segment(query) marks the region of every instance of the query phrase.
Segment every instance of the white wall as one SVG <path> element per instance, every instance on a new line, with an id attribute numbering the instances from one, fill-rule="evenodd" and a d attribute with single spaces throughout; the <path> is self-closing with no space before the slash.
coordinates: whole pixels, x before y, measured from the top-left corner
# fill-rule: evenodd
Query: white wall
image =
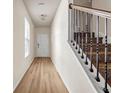
<path id="1" fill-rule="evenodd" d="M 36 27 L 35 30 L 35 38 L 36 36 L 35 41 L 35 56 L 37 56 L 37 52 L 36 54 L 37 50 L 37 39 L 36 41 L 38 34 L 44 34 L 48 35 L 48 39 L 49 45 L 47 44 L 45 44 L 46 46 L 45 50 L 46 48 L 47 52 L 43 51 L 46 53 L 41 53 L 47 55 L 49 58 L 50 56 L 50 27 Z M 45 43 L 45 42 L 44 41 L 44 43 Z M 47 48 L 47 46 L 48 46 L 48 47 Z"/>
<path id="2" fill-rule="evenodd" d="M 51 27 L 51 56 L 52 60 L 55 65 L 55 66 L 66 86 L 69 92 L 70 93 L 96 93 L 93 88 L 90 84 L 86 76 L 85 77 L 85 72 L 82 68 L 81 64 L 80 63 L 77 59 L 75 55 L 69 45 L 67 41 L 68 39 L 68 0 L 61 0 L 60 6 L 59 7 L 57 11 Z"/>
<path id="3" fill-rule="evenodd" d="M 111 0 L 92 0 L 92 7 L 105 10 L 111 11 Z"/>
<path id="4" fill-rule="evenodd" d="M 34 26 L 28 14 L 24 5 L 23 0 L 15 0 L 13 1 L 14 3 L 14 12 L 13 17 L 14 15 L 13 20 L 14 18 L 13 23 L 13 27 L 14 25 L 13 30 L 14 28 L 13 35 L 14 35 L 13 40 L 14 44 L 13 47 L 14 45 L 13 51 L 14 49 L 13 54 L 13 61 L 14 59 L 13 66 L 13 89 L 15 89 L 17 85 L 18 85 L 24 74 L 27 70 L 29 67 L 31 63 L 34 58 Z M 31 38 L 30 47 L 30 55 L 26 58 L 25 59 L 24 42 L 24 18 L 25 16 L 28 20 L 30 24 L 30 38 L 31 36 L 30 40 Z"/>
<path id="5" fill-rule="evenodd" d="M 111 0 L 92 0 L 92 7 L 104 10 L 111 11 Z M 104 18 L 100 18 L 100 36 L 104 37 L 105 31 L 105 19 Z M 111 40 L 111 20 L 108 20 L 108 41 L 110 44 Z M 96 31 L 95 24 L 94 25 L 94 33 Z M 95 22 L 95 18 L 94 16 L 94 20 Z M 104 39 L 103 40 L 104 42 Z"/>
<path id="6" fill-rule="evenodd" d="M 73 0 L 74 4 L 85 6 L 91 7 L 90 6 L 92 5 L 91 0 Z"/>

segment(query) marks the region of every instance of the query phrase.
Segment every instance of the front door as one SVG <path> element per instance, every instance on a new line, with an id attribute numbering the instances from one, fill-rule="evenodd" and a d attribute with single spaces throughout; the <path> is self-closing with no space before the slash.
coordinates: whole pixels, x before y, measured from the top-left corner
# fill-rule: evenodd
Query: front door
<path id="1" fill-rule="evenodd" d="M 48 34 L 38 34 L 37 37 L 37 47 L 36 51 L 37 53 L 36 52 L 37 57 L 49 57 L 49 38 Z"/>

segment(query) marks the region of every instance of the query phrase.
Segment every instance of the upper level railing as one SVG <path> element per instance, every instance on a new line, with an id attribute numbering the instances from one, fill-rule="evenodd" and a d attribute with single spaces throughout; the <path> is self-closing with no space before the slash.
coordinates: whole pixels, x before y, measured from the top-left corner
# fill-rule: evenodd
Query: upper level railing
<path id="1" fill-rule="evenodd" d="M 106 18 L 111 19 L 111 12 L 106 10 L 99 9 L 85 6 L 82 6 L 74 4 L 70 4 L 69 7 L 71 9 L 75 9 L 83 12 L 87 12 L 87 13 L 91 14 L 102 17 Z"/>
<path id="2" fill-rule="evenodd" d="M 71 42 L 73 47 L 75 47 L 76 50 L 78 50 L 78 53 L 81 54 L 81 58 L 84 59 L 85 59 L 85 63 L 86 65 L 90 64 L 90 70 L 88 70 L 92 73 L 94 72 L 93 65 L 95 66 L 97 70 L 95 79 L 96 79 L 97 82 L 100 82 L 100 79 L 99 74 L 100 74 L 104 77 L 105 81 L 105 85 L 103 90 L 105 93 L 109 93 L 109 91 L 107 87 L 108 84 L 111 85 L 111 42 L 108 43 L 108 37 L 111 38 L 109 33 L 110 27 L 109 21 L 111 20 L 111 13 L 112 12 L 99 9 L 91 8 L 92 7 L 81 6 L 73 4 L 69 4 L 69 41 Z M 90 62 L 89 64 L 88 60 L 89 58 Z M 102 34 L 101 36 L 100 33 L 102 33 Z M 103 36 L 103 32 L 104 34 Z M 104 32 L 103 31 L 104 29 Z"/>

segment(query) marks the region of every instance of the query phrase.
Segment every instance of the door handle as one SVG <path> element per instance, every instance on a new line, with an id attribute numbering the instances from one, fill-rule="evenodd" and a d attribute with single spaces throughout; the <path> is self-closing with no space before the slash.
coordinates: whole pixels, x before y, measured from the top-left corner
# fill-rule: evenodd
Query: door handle
<path id="1" fill-rule="evenodd" d="M 39 49 L 40 44 L 38 43 L 37 45 Z"/>

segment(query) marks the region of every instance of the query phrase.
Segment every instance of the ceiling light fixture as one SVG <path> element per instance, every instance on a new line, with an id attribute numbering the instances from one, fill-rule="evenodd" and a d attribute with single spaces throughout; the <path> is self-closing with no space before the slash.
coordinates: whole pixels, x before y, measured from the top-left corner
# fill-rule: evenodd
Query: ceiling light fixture
<path id="1" fill-rule="evenodd" d="M 38 5 L 45 5 L 45 3 L 38 3 Z"/>
<path id="2" fill-rule="evenodd" d="M 47 16 L 46 14 L 41 14 L 40 17 L 41 15 L 41 20 L 44 21 L 45 21 L 45 20 Z"/>
<path id="3" fill-rule="evenodd" d="M 47 17 L 47 15 L 45 14 L 41 14 L 41 17 Z"/>

